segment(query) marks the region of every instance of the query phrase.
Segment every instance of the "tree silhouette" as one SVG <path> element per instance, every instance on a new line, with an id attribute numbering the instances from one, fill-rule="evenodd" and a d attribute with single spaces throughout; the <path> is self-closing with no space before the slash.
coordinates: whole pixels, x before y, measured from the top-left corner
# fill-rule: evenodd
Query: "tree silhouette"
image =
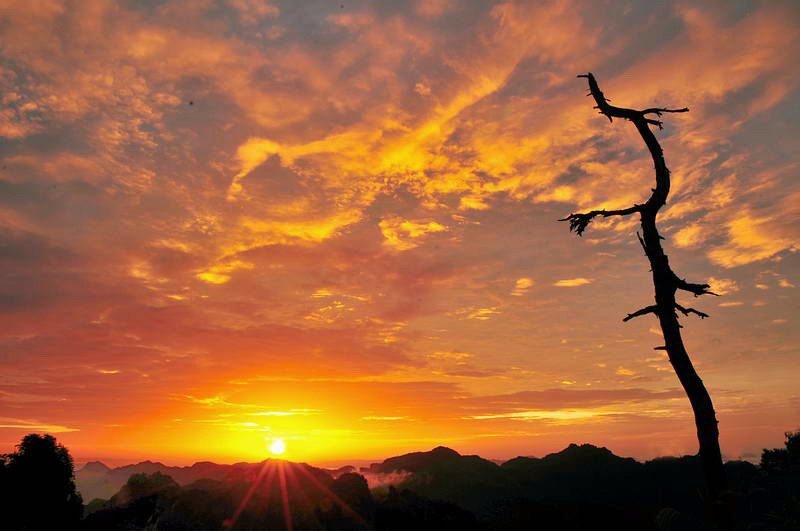
<path id="1" fill-rule="evenodd" d="M 777 449 L 763 449 L 760 465 L 763 476 L 764 486 L 769 494 L 767 505 L 767 512 L 771 520 L 776 523 L 780 522 L 786 529 L 800 529 L 800 431 L 785 433 L 785 448 Z"/>
<path id="2" fill-rule="evenodd" d="M 73 462 L 68 450 L 51 435 L 29 434 L 22 439 L 15 453 L 2 456 L 3 466 L 0 475 L 0 492 L 2 492 L 2 521 L 4 529 L 23 530 L 62 529 L 77 529 L 83 513 L 82 499 L 75 487 Z"/>
<path id="3" fill-rule="evenodd" d="M 675 109 L 653 108 L 638 110 L 612 106 L 602 93 L 592 73 L 576 76 L 587 78 L 590 92 L 596 103 L 596 108 L 611 121 L 615 118 L 622 118 L 633 122 L 649 151 L 654 162 L 656 185 L 648 201 L 620 210 L 596 210 L 585 213 L 573 213 L 560 221 L 569 221 L 571 230 L 580 236 L 595 217 L 624 216 L 639 213 L 641 221 L 642 234 L 636 233 L 650 263 L 655 291 L 655 304 L 627 314 L 623 321 L 647 314 L 653 314 L 658 318 L 663 335 L 665 344 L 655 348 L 667 352 L 671 364 L 690 401 L 693 410 L 699 444 L 699 451 L 705 475 L 707 508 L 716 522 L 721 526 L 722 516 L 718 503 L 720 494 L 725 487 L 725 474 L 719 444 L 718 423 L 710 396 L 693 366 L 683 343 L 677 311 L 686 316 L 693 313 L 702 319 L 709 315 L 695 309 L 682 306 L 676 300 L 676 291 L 683 290 L 697 296 L 711 293 L 709 284 L 697 284 L 688 282 L 674 273 L 661 244 L 662 237 L 656 228 L 656 216 L 666 202 L 670 188 L 670 173 L 666 165 L 662 149 L 649 126 L 655 125 L 662 129 L 662 122 L 651 117 L 669 113 L 688 112 L 688 108 Z"/>

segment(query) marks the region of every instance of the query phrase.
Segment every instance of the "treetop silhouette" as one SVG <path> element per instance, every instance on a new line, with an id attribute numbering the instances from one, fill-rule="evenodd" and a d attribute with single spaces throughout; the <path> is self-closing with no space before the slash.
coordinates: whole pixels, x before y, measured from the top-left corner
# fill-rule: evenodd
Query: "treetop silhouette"
<path id="1" fill-rule="evenodd" d="M 569 221 L 570 230 L 581 236 L 594 217 L 640 215 L 642 233 L 637 236 L 650 263 L 655 293 L 655 303 L 628 314 L 623 321 L 651 313 L 658 318 L 664 339 L 664 345 L 655 348 L 667 352 L 669 360 L 690 401 L 694 414 L 700 454 L 705 476 L 709 516 L 722 526 L 722 512 L 717 503 L 726 483 L 719 441 L 718 423 L 710 396 L 692 364 L 682 340 L 677 312 L 687 316 L 693 313 L 702 319 L 709 316 L 704 312 L 680 305 L 676 300 L 676 291 L 681 290 L 697 295 L 712 294 L 709 284 L 688 282 L 673 271 L 661 244 L 662 237 L 656 228 L 656 218 L 659 211 L 666 203 L 670 189 L 670 173 L 664 158 L 663 151 L 650 126 L 662 128 L 663 122 L 654 118 L 664 114 L 688 112 L 689 108 L 670 109 L 657 107 L 638 110 L 613 106 L 604 95 L 592 73 L 577 75 L 588 80 L 589 93 L 596 102 L 595 108 L 612 122 L 614 118 L 623 118 L 633 123 L 650 152 L 654 164 L 656 185 L 647 202 L 618 210 L 596 210 L 584 213 L 573 213 L 559 221 Z"/>
<path id="2" fill-rule="evenodd" d="M 83 501 L 75 486 L 73 461 L 67 449 L 50 434 L 41 435 L 33 433 L 25 436 L 17 447 L 17 452 L 0 456 L 0 527 L 22 531 L 48 529 L 59 529 L 68 530 L 78 528 L 83 512 Z"/>

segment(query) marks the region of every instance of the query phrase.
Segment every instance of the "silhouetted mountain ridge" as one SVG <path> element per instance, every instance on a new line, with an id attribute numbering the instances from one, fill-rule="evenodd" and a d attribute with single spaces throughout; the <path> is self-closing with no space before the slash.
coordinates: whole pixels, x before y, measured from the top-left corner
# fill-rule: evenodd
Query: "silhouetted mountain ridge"
<path id="1" fill-rule="evenodd" d="M 76 486 L 86 501 L 96 498 L 108 499 L 118 491 L 128 480 L 133 474 L 151 474 L 158 473 L 169 476 L 180 485 L 186 485 L 202 479 L 210 479 L 220 481 L 239 480 L 256 474 L 262 463 L 239 462 L 229 465 L 218 464 L 206 461 L 194 463 L 190 466 L 169 466 L 162 463 L 147 460 L 135 464 L 127 465 L 111 469 L 100 462 L 88 463 L 76 472 Z"/>
<path id="2" fill-rule="evenodd" d="M 587 444 L 580 445 L 572 444 L 560 452 L 549 454 L 542 458 L 518 457 L 500 465 L 507 474 L 507 478 L 515 483 L 518 489 L 531 499 L 551 502 L 572 499 L 600 501 L 601 498 L 617 497 L 621 496 L 628 497 L 639 488 L 643 478 L 645 465 L 630 458 L 619 457 L 606 448 Z"/>
<path id="3" fill-rule="evenodd" d="M 85 474 L 91 474 L 96 475 L 109 473 L 108 472 L 112 469 L 100 461 L 92 461 L 86 463 L 80 470 Z"/>
<path id="4" fill-rule="evenodd" d="M 426 468 L 446 461 L 455 459 L 462 456 L 457 452 L 447 447 L 439 446 L 428 452 L 414 452 L 386 459 L 381 464 L 375 463 L 366 468 L 362 468 L 361 471 L 377 474 L 386 474 L 399 471 L 416 472 Z"/>
<path id="5" fill-rule="evenodd" d="M 698 494 L 702 489 L 702 471 L 697 457 L 661 458 L 643 463 L 616 455 L 607 448 L 586 444 L 571 444 L 562 450 L 540 458 L 520 456 L 499 464 L 476 455 L 464 455 L 443 445 L 430 450 L 391 457 L 359 470 L 375 485 L 392 486 L 401 491 L 407 490 L 435 502 L 451 503 L 476 515 L 481 521 L 496 522 L 498 526 L 511 526 L 508 515 L 529 513 L 528 506 L 563 504 L 618 506 L 621 502 L 634 519 L 655 507 L 652 500 L 668 500 L 672 506 L 691 513 L 699 511 Z M 230 491 L 232 485 L 243 485 L 256 479 L 264 463 L 240 463 L 221 465 L 210 462 L 199 462 L 187 467 L 170 467 L 158 462 L 145 461 L 104 471 L 102 463 L 88 464 L 76 473 L 78 486 L 87 501 L 96 498 L 109 498 L 123 486 L 132 474 L 162 474 L 171 478 L 179 485 L 218 493 Z M 287 467 L 307 467 L 321 484 L 328 485 L 340 478 L 362 477 L 352 473 L 352 467 L 327 470 L 284 461 Z M 744 474 L 749 474 L 753 465 L 745 465 Z"/>
<path id="6" fill-rule="evenodd" d="M 202 461 L 187 467 L 169 467 L 151 460 L 111 470 L 100 462 L 87 463 L 78 473 L 79 480 L 107 487 L 125 474 L 133 473 L 110 499 L 91 501 L 86 507 L 86 530 L 151 529 L 155 521 L 158 529 L 219 529 L 240 516 L 241 529 L 284 528 L 284 507 L 290 507 L 295 530 L 374 529 L 378 531 L 468 529 L 485 531 L 543 529 L 583 530 L 588 529 L 697 531 L 703 519 L 703 473 L 698 456 L 665 457 L 642 462 L 616 455 L 607 448 L 586 444 L 572 444 L 562 450 L 542 457 L 518 457 L 499 464 L 476 455 L 464 455 L 446 446 L 392 457 L 361 469 L 363 476 L 352 472 L 352 466 L 326 470 L 299 463 L 271 459 L 263 462 L 223 465 Z M 791 530 L 800 517 L 800 506 L 793 502 L 800 491 L 799 443 L 785 449 L 765 450 L 761 467 L 742 461 L 725 463 L 730 485 L 730 513 L 744 522 L 781 522 L 778 526 L 745 528 Z M 800 434 L 791 434 L 791 441 L 800 441 Z"/>
<path id="7" fill-rule="evenodd" d="M 644 465 L 631 458 L 618 457 L 606 448 L 587 444 L 571 444 L 563 450 L 541 458 L 520 456 L 499 464 L 476 455 L 463 455 L 450 448 L 439 446 L 429 451 L 414 452 L 388 458 L 381 462 L 359 469 L 362 474 L 376 476 L 404 473 L 400 485 L 437 499 L 459 502 L 473 498 L 472 493 L 482 488 L 497 491 L 497 495 L 508 495 L 510 491 L 543 491 L 536 497 L 558 499 L 575 495 L 574 483 L 581 481 L 630 481 Z M 242 480 L 256 473 L 262 464 L 242 462 L 226 465 L 205 461 L 195 463 L 190 466 L 169 466 L 157 461 L 147 460 L 111 469 L 99 461 L 89 462 L 76 472 L 76 484 L 86 500 L 101 498 L 108 499 L 122 487 L 131 475 L 160 473 L 169 476 L 181 486 L 203 479 L 226 481 Z M 354 467 L 344 466 L 333 470 L 320 469 L 332 478 L 355 471 Z M 485 503 L 486 495 L 480 494 L 477 504 Z M 573 484 L 560 489 L 553 484 Z"/>

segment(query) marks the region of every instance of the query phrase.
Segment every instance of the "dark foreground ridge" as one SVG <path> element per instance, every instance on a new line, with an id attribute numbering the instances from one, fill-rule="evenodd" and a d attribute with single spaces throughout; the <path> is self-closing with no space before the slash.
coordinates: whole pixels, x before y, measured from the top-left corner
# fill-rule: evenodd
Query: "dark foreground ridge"
<path id="1" fill-rule="evenodd" d="M 698 456 L 666 457 L 642 463 L 590 444 L 574 445 L 541 458 L 517 457 L 501 464 L 473 455 L 464 455 L 445 447 L 393 457 L 354 472 L 353 466 L 330 471 L 305 464 L 272 459 L 261 462 L 226 465 L 204 462 L 185 467 L 172 467 L 149 461 L 112 469 L 99 462 L 88 463 L 75 474 L 85 503 L 82 520 L 71 505 L 70 521 L 60 517 L 58 529 L 106 530 L 221 530 L 225 529 L 358 530 L 521 530 L 542 529 L 577 530 L 600 529 L 631 530 L 703 530 L 703 471 Z M 741 530 L 800 530 L 800 433 L 788 433 L 785 448 L 764 451 L 759 465 L 734 460 L 725 465 L 731 484 L 725 494 L 727 506 Z M 20 460 L 5 455 L 1 472 L 4 522 L 18 522 L 7 529 L 45 529 L 25 524 L 45 514 L 59 514 L 54 496 L 47 499 L 54 509 L 48 513 L 36 497 L 35 480 L 25 475 Z M 72 465 L 65 448 L 59 446 L 59 463 Z M 35 470 L 39 482 L 53 475 L 39 467 Z M 20 489 L 35 489 L 25 494 Z M 16 497 L 16 505 L 7 503 Z"/>

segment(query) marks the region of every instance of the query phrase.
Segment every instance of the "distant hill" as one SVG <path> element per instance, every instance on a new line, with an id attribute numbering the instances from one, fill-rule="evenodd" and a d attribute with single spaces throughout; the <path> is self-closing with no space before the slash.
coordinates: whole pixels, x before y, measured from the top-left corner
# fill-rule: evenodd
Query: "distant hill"
<path id="1" fill-rule="evenodd" d="M 335 469 L 331 469 L 323 468 L 321 469 L 330 474 L 334 479 L 344 474 L 350 473 L 354 473 L 357 471 L 355 466 L 346 465 Z"/>
<path id="2" fill-rule="evenodd" d="M 381 463 L 375 463 L 367 467 L 361 468 L 361 471 L 375 474 L 387 474 L 400 471 L 413 472 L 417 472 L 436 465 L 461 457 L 459 453 L 451 449 L 445 447 L 439 446 L 428 452 L 415 452 L 395 457 L 388 458 Z"/>
<path id="3" fill-rule="evenodd" d="M 108 473 L 112 469 L 107 466 L 101 462 L 97 461 L 91 461 L 93 462 L 88 462 L 80 469 L 85 477 L 94 476 L 101 476 Z"/>
<path id="4" fill-rule="evenodd" d="M 190 466 L 180 467 L 167 466 L 159 462 L 148 461 L 119 467 L 113 469 L 97 461 L 88 463 L 76 472 L 76 485 L 85 502 L 96 498 L 107 499 L 114 495 L 127 482 L 129 477 L 135 474 L 149 474 L 158 473 L 169 476 L 179 485 L 187 485 L 202 479 L 207 479 L 221 481 L 231 481 L 245 479 L 258 473 L 263 463 L 250 463 L 242 462 L 229 465 L 223 465 L 210 462 L 197 462 Z M 328 475 L 335 476 L 334 472 L 344 473 L 345 470 L 329 471 Z"/>
<path id="5" fill-rule="evenodd" d="M 617 456 L 604 447 L 597 447 L 590 444 L 577 445 L 573 443 L 561 452 L 550 454 L 542 458 L 520 457 L 504 462 L 501 467 L 507 479 L 515 484 L 526 497 L 540 501 L 555 502 L 567 500 L 606 502 L 610 499 L 629 499 L 633 496 L 638 497 L 645 474 L 644 465 L 631 458 L 624 458 Z"/>
<path id="6" fill-rule="evenodd" d="M 127 473 L 138 468 L 149 471 L 133 473 L 115 494 L 106 500 L 95 499 L 87 504 L 83 530 L 88 531 L 107 531 L 117 529 L 133 529 L 218 530 L 240 517 L 244 528 L 261 529 L 283 528 L 284 504 L 290 508 L 296 529 L 318 529 L 317 523 L 321 520 L 352 522 L 372 513 L 372 496 L 363 477 L 345 472 L 334 480 L 326 471 L 301 463 L 270 459 L 261 463 L 211 466 L 206 462 L 190 467 L 169 467 L 187 477 L 194 473 L 227 471 L 225 480 L 204 478 L 180 486 L 171 476 L 158 471 L 150 472 L 156 464 L 148 462 L 112 470 L 111 474 Z"/>

